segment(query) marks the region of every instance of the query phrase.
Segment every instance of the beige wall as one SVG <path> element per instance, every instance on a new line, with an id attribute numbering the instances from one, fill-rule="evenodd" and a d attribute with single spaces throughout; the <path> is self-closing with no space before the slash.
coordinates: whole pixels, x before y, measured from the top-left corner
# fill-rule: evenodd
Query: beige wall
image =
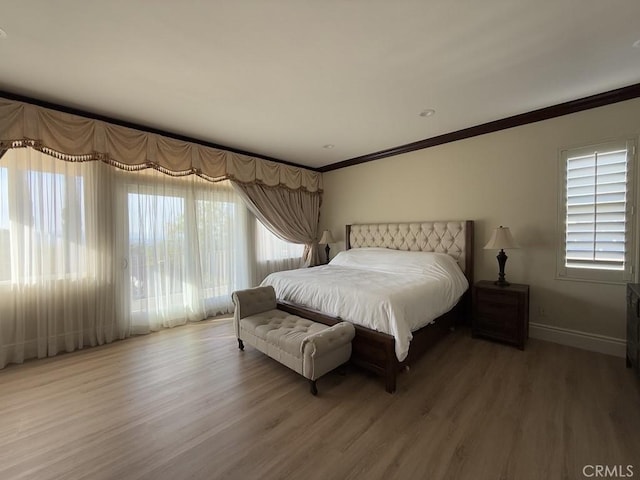
<path id="1" fill-rule="evenodd" d="M 522 249 L 508 251 L 506 274 L 508 281 L 531 284 L 531 322 L 621 339 L 625 339 L 625 286 L 556 280 L 558 170 L 558 152 L 560 148 L 592 144 L 618 137 L 637 137 L 640 133 L 640 99 L 591 110 L 338 170 L 324 174 L 325 193 L 321 213 L 321 229 L 331 229 L 337 241 L 344 240 L 344 225 L 348 223 L 453 219 L 475 219 L 476 280 L 497 278 L 496 252 L 483 250 L 492 229 L 500 225 L 509 226 Z M 332 246 L 332 254 L 343 247 L 344 241 Z"/>

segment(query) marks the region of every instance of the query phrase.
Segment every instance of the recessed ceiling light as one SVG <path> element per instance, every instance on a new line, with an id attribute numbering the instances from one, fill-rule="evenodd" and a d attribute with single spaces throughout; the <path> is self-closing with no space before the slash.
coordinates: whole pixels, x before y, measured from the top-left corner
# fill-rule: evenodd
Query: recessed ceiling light
<path id="1" fill-rule="evenodd" d="M 640 48 L 640 39 L 638 40 L 637 40 L 631 45 L 636 48 Z"/>
<path id="2" fill-rule="evenodd" d="M 0 29 L 0 39 L 4 39 L 7 38 L 7 34 L 4 30 Z"/>
<path id="3" fill-rule="evenodd" d="M 326 144 L 321 148 L 328 149 L 332 149 L 336 146 L 332 144 Z"/>
<path id="4" fill-rule="evenodd" d="M 430 117 L 434 115 L 436 113 L 435 110 L 431 109 L 425 109 L 419 113 L 419 116 L 424 117 Z"/>

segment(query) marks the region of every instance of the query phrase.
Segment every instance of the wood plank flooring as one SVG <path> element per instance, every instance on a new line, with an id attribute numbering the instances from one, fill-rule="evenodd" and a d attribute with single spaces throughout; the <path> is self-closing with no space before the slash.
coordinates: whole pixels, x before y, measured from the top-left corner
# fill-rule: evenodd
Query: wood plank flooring
<path id="1" fill-rule="evenodd" d="M 351 366 L 344 376 L 334 372 L 318 380 L 319 397 L 310 396 L 306 380 L 249 346 L 240 353 L 229 319 L 184 326 L 87 350 L 0 370 L 0 479 L 92 479 L 356 479 L 581 479 L 584 465 L 633 465 L 633 474 L 640 477 L 640 383 L 620 359 L 531 339 L 525 351 L 471 337 L 465 329 L 449 335 L 407 372 L 400 375 L 396 395 L 386 394 L 381 381 Z"/>

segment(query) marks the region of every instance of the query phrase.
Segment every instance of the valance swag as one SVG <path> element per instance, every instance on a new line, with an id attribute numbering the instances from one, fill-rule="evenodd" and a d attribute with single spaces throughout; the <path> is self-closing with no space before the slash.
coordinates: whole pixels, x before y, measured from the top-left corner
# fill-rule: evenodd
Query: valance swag
<path id="1" fill-rule="evenodd" d="M 98 160 L 131 171 L 153 168 L 173 176 L 181 176 L 195 174 L 210 181 L 230 180 L 244 184 L 256 184 L 312 192 L 322 192 L 322 175 L 317 172 L 171 138 L 37 106 L 31 104 L 0 98 L 0 153 L 3 149 L 29 146 L 61 159 L 71 161 L 87 161 Z"/>

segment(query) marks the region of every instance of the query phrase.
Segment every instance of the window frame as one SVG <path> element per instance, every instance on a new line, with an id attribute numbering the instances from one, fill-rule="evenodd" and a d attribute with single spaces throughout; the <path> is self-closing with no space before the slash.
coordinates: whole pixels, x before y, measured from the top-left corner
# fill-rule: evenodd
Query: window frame
<path id="1" fill-rule="evenodd" d="M 558 216 L 557 220 L 558 232 L 556 271 L 556 279 L 563 280 L 579 281 L 614 284 L 623 284 L 636 281 L 637 275 L 636 261 L 637 257 L 637 228 L 635 216 L 637 201 L 636 142 L 635 138 L 625 137 L 583 146 L 561 148 L 558 153 Z M 601 153 L 613 150 L 627 148 L 627 173 L 626 196 L 625 229 L 625 265 L 624 270 L 603 269 L 583 267 L 566 267 L 566 250 L 567 180 L 567 158 L 591 154 L 597 152 Z"/>

